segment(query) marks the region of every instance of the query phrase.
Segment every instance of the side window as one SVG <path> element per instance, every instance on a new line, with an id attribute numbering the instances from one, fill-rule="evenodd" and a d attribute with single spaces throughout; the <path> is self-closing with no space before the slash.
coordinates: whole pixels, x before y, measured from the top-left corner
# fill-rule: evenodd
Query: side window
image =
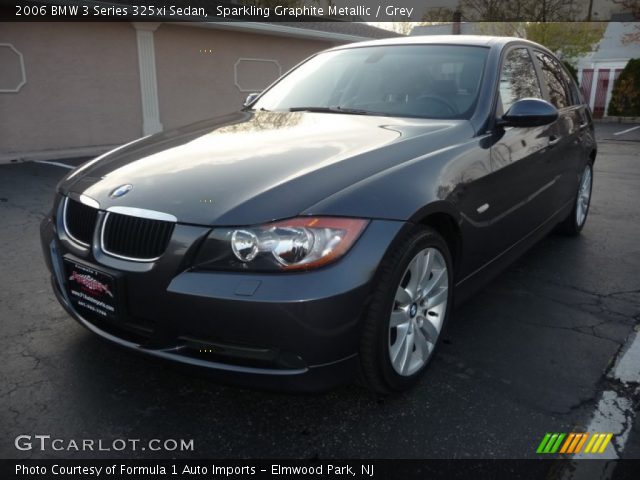
<path id="1" fill-rule="evenodd" d="M 564 71 L 555 59 L 544 53 L 540 52 L 536 52 L 536 56 L 540 64 L 544 81 L 548 89 L 550 102 L 558 109 L 571 105 L 571 93 L 565 80 L 563 75 Z"/>
<path id="2" fill-rule="evenodd" d="M 563 67 L 561 71 L 562 71 L 563 76 L 568 87 L 568 90 L 570 94 L 570 104 L 575 105 L 579 105 L 584 103 L 579 92 L 576 82 L 572 76 L 568 73 L 567 69 Z"/>
<path id="3" fill-rule="evenodd" d="M 502 106 L 502 111 L 506 112 L 511 106 L 516 101 L 523 98 L 542 98 L 541 92 L 533 63 L 527 49 L 523 48 L 515 48 L 507 53 L 501 70 L 499 87 Z"/>

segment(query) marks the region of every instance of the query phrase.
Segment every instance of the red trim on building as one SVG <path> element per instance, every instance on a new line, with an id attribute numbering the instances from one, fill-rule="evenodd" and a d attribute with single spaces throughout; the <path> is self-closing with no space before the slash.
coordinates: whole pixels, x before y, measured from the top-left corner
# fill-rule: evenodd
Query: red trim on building
<path id="1" fill-rule="evenodd" d="M 593 112 L 595 118 L 601 118 L 604 116 L 606 105 L 606 99 L 609 82 L 610 73 L 610 69 L 599 69 L 596 84 L 596 89 Z"/>

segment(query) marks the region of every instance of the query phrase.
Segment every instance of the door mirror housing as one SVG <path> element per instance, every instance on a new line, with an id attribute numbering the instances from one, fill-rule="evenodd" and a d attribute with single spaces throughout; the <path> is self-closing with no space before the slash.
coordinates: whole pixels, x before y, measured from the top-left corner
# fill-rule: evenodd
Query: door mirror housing
<path id="1" fill-rule="evenodd" d="M 557 120 L 559 114 L 557 109 L 547 101 L 541 99 L 531 98 L 525 98 L 515 102 L 503 116 L 498 121 L 498 126 L 525 127 L 531 127 L 547 125 L 552 123 Z"/>
<path id="2" fill-rule="evenodd" d="M 246 98 L 245 103 L 244 101 L 243 107 L 246 107 L 253 103 L 260 94 L 261 93 L 250 93 Z"/>

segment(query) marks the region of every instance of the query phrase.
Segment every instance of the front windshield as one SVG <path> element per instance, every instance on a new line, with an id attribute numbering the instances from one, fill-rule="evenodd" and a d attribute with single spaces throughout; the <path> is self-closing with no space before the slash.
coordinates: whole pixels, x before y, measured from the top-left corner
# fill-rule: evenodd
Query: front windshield
<path id="1" fill-rule="evenodd" d="M 484 47 L 440 45 L 400 45 L 363 47 L 325 52 L 312 58 L 287 75 L 263 95 L 251 108 L 258 110 L 279 111 L 303 110 L 334 111 L 340 113 L 351 113 L 449 119 L 468 119 L 473 113 L 478 93 L 488 49 Z"/>

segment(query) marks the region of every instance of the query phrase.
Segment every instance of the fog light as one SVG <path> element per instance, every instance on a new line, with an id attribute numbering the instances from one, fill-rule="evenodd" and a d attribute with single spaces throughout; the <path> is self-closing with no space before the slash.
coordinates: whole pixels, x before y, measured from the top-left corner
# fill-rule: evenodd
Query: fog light
<path id="1" fill-rule="evenodd" d="M 250 262 L 256 257 L 259 252 L 259 241 L 257 236 L 253 232 L 246 230 L 237 230 L 233 232 L 231 239 L 231 244 L 233 252 L 238 259 L 244 262 Z"/>

